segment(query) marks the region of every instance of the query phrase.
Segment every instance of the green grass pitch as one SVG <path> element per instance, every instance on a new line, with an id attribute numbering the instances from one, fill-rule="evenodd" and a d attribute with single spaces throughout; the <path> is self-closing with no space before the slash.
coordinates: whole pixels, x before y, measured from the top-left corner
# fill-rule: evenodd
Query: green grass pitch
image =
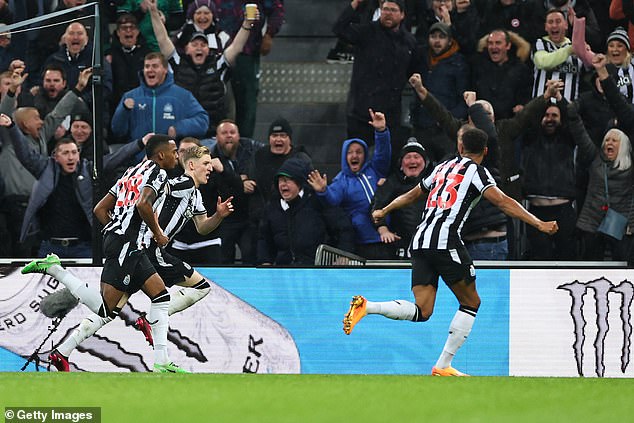
<path id="1" fill-rule="evenodd" d="M 66 407 L 101 406 L 102 422 L 170 422 L 229 422 L 290 423 L 351 421 L 355 423 L 378 422 L 402 423 L 407 422 L 529 422 L 534 423 L 557 422 L 634 422 L 634 379 L 534 378 L 492 377 L 446 378 L 425 376 L 325 375 L 234 375 L 212 374 L 170 375 L 127 373 L 110 374 L 98 373 L 34 373 L 0 373 L 0 405 L 5 406 L 35 407 L 39 406 Z"/>

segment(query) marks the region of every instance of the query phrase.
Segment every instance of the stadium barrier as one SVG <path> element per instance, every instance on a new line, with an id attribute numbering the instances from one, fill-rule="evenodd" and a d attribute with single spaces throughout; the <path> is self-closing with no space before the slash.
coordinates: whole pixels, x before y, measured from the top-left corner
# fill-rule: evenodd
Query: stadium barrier
<path id="1" fill-rule="evenodd" d="M 365 267 L 352 268 L 198 268 L 212 283 L 212 293 L 189 309 L 171 316 L 168 348 L 172 359 L 187 369 L 196 372 L 241 373 L 381 374 L 428 374 L 445 341 L 448 327 L 458 305 L 449 290 L 441 283 L 434 314 L 426 323 L 394 321 L 378 316 L 367 316 L 348 337 L 342 332 L 341 321 L 352 295 L 361 294 L 372 300 L 411 299 L 409 268 Z M 578 268 L 479 269 L 477 281 L 482 303 L 473 331 L 454 361 L 456 367 L 470 374 L 486 376 L 548 376 L 633 377 L 634 373 L 630 361 L 634 288 L 630 270 L 623 268 Z M 0 284 L 0 371 L 18 371 L 46 335 L 52 322 L 39 311 L 39 302 L 47 295 L 62 288 L 60 283 L 46 275 L 21 275 L 19 267 L 3 266 Z M 143 294 L 135 294 L 122 310 L 121 316 L 82 344 L 70 357 L 72 371 L 109 372 L 150 371 L 154 354 L 141 334 L 131 326 L 141 312 L 149 310 L 149 301 Z M 81 304 L 70 312 L 41 352 L 42 365 L 46 366 L 48 353 L 68 335 L 90 311 Z M 98 286 L 101 269 L 94 267 L 71 267 L 71 271 L 87 283 Z"/>

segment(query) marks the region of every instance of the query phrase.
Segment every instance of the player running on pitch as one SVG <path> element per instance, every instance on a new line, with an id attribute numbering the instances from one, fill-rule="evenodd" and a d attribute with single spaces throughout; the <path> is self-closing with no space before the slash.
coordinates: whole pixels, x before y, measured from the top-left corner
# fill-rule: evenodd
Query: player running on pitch
<path id="1" fill-rule="evenodd" d="M 214 230 L 233 210 L 230 198 L 223 202 L 218 197 L 216 213 L 208 218 L 198 186 L 207 182 L 212 169 L 212 161 L 209 151 L 206 147 L 194 147 L 181 152 L 180 162 L 185 170 L 184 175 L 168 181 L 169 193 L 156 209 L 160 226 L 169 240 L 182 228 L 187 221 L 193 218 L 198 231 L 202 234 L 206 234 Z M 168 287 L 177 285 L 185 287 L 172 296 L 169 303 L 168 315 L 184 310 L 206 296 L 210 290 L 210 286 L 203 276 L 181 260 L 169 254 L 151 238 L 151 234 L 146 233 L 143 244 L 148 246 L 146 253 L 150 261 Z M 84 319 L 77 329 L 48 357 L 59 371 L 69 371 L 68 356 L 78 345 L 112 320 L 112 318 L 93 315 Z M 105 196 L 95 209 L 96 217 L 106 225 L 110 221 L 109 212 L 115 205 L 115 197 L 110 194 Z M 153 345 L 152 333 L 149 326 L 155 322 L 149 323 L 143 315 L 137 320 L 137 324 L 144 334 L 149 343 Z"/>
<path id="2" fill-rule="evenodd" d="M 430 176 L 408 192 L 398 197 L 385 207 L 373 212 L 373 218 L 378 221 L 394 210 L 412 203 L 428 192 L 426 207 L 411 244 L 412 270 L 411 282 L 415 303 L 404 300 L 385 302 L 371 302 L 360 296 L 354 296 L 343 321 L 345 334 L 350 334 L 357 323 L 368 314 L 379 314 L 391 319 L 421 322 L 428 320 L 432 315 L 438 287 L 438 278 L 440 275 L 456 297 L 460 305 L 450 325 L 448 338 L 439 359 L 432 369 L 432 375 L 443 376 L 468 376 L 452 367 L 452 359 L 471 331 L 480 303 L 475 284 L 475 270 L 471 259 L 460 237 L 460 231 L 471 210 L 482 195 L 509 216 L 517 218 L 552 236 L 558 229 L 557 223 L 541 221 L 497 188 L 493 178 L 485 168 L 480 165 L 487 152 L 487 134 L 480 130 L 472 127 L 459 133 L 458 148 L 459 155 L 438 165 Z"/>
<path id="3" fill-rule="evenodd" d="M 166 135 L 153 134 L 146 143 L 146 154 L 149 159 L 129 168 L 94 209 L 100 221 L 101 217 L 97 210 L 108 196 L 116 199 L 116 204 L 109 222 L 104 229 L 104 249 L 105 261 L 101 276 L 101 287 L 100 292 L 79 279 L 62 267 L 59 258 L 51 253 L 46 258 L 34 260 L 22 269 L 22 273 L 43 273 L 51 275 L 65 285 L 72 295 L 100 317 L 114 319 L 132 293 L 141 290 L 151 299 L 150 313 L 156 344 L 154 355 L 154 370 L 158 372 L 184 372 L 170 360 L 167 353 L 168 307 L 171 298 L 163 281 L 150 262 L 143 242 L 148 234 L 161 246 L 166 245 L 169 240 L 160 227 L 154 211 L 164 198 L 167 179 L 166 170 L 176 167 L 178 154 L 175 141 Z"/>

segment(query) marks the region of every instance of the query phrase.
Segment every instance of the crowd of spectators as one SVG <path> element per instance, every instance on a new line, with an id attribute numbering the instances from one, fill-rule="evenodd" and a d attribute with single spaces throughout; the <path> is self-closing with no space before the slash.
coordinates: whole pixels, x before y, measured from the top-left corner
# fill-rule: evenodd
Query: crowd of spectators
<path id="1" fill-rule="evenodd" d="M 213 214 L 217 197 L 232 197 L 237 211 L 212 233 L 204 236 L 185 229 L 170 250 L 197 264 L 231 264 L 309 264 L 318 243 L 328 243 L 370 259 L 404 259 L 420 206 L 374 224 L 369 214 L 420 181 L 440 161 L 458 152 L 459 132 L 472 125 L 487 132 L 490 152 L 484 163 L 506 193 L 527 203 L 531 211 L 543 220 L 558 220 L 560 232 L 550 239 L 528 230 L 526 251 L 516 251 L 514 223 L 483 202 L 476 207 L 463 229 L 464 241 L 475 259 L 602 260 L 607 257 L 634 262 L 630 225 L 620 239 L 601 234 L 598 228 L 609 207 L 634 222 L 634 191 L 630 139 L 634 133 L 634 63 L 631 55 L 634 15 L 632 0 L 597 2 L 585 0 L 344 0 L 332 31 L 339 39 L 328 60 L 353 62 L 346 116 L 347 140 L 323 140 L 341 145 L 341 172 L 330 181 L 313 166 L 311 154 L 293 134 L 292 123 L 281 116 L 270 123 L 267 140 L 253 140 L 261 57 L 269 53 L 285 17 L 283 0 L 113 0 L 100 2 L 102 65 L 96 80 L 91 77 L 95 39 L 94 7 L 86 7 L 33 24 L 24 31 L 0 31 L 0 111 L 12 119 L 0 133 L 0 257 L 30 257 L 54 250 L 68 256 L 87 256 L 93 218 L 85 213 L 90 189 L 85 187 L 93 161 L 93 123 L 98 121 L 103 132 L 95 134 L 106 154 L 118 145 L 127 146 L 107 159 L 102 185 L 106 190 L 123 166 L 143 160 L 142 143 L 148 133 L 166 133 L 183 145 L 209 145 L 214 158 L 212 178 L 204 193 L 207 210 Z M 0 26 L 87 4 L 86 0 L 0 1 Z M 96 106 L 90 85 L 98 80 L 104 100 Z M 404 111 L 403 92 L 413 87 L 410 107 Z M 256 16 L 245 16 L 245 3 L 258 5 Z"/>

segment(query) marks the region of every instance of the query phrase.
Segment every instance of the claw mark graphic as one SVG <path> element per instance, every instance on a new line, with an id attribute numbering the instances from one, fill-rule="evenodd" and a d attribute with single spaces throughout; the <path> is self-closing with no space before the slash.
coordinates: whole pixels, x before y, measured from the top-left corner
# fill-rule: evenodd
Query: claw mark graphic
<path id="1" fill-rule="evenodd" d="M 585 330 L 586 322 L 583 313 L 583 298 L 586 292 L 586 285 L 575 280 L 574 282 L 561 285 L 557 288 L 569 291 L 572 301 L 570 313 L 573 320 L 575 338 L 575 342 L 573 344 L 573 349 L 576 361 L 578 374 L 579 376 L 583 376 L 583 347 L 585 339 Z"/>
<path id="2" fill-rule="evenodd" d="M 592 281 L 586 282 L 575 281 L 558 286 L 557 289 L 567 290 L 572 300 L 570 312 L 573 322 L 575 338 L 573 345 L 578 374 L 583 377 L 583 363 L 584 359 L 583 350 L 585 339 L 585 329 L 588 324 L 583 312 L 585 294 L 592 292 L 595 308 L 597 333 L 593 344 L 595 353 L 595 371 L 598 377 L 603 377 L 605 373 L 605 341 L 610 328 L 608 319 L 610 310 L 609 293 L 615 293 L 621 296 L 619 316 L 622 322 L 623 336 L 621 355 L 621 370 L 624 374 L 630 362 L 632 323 L 631 307 L 634 297 L 634 285 L 629 281 L 625 280 L 616 286 L 610 281 L 603 277 Z"/>
<path id="3" fill-rule="evenodd" d="M 624 374 L 630 362 L 632 325 L 631 322 L 631 307 L 634 296 L 634 287 L 632 283 L 626 280 L 624 280 L 618 285 L 612 288 L 611 291 L 622 295 L 622 299 L 620 309 L 620 315 L 623 328 L 623 344 L 621 360 L 621 369 Z"/>

